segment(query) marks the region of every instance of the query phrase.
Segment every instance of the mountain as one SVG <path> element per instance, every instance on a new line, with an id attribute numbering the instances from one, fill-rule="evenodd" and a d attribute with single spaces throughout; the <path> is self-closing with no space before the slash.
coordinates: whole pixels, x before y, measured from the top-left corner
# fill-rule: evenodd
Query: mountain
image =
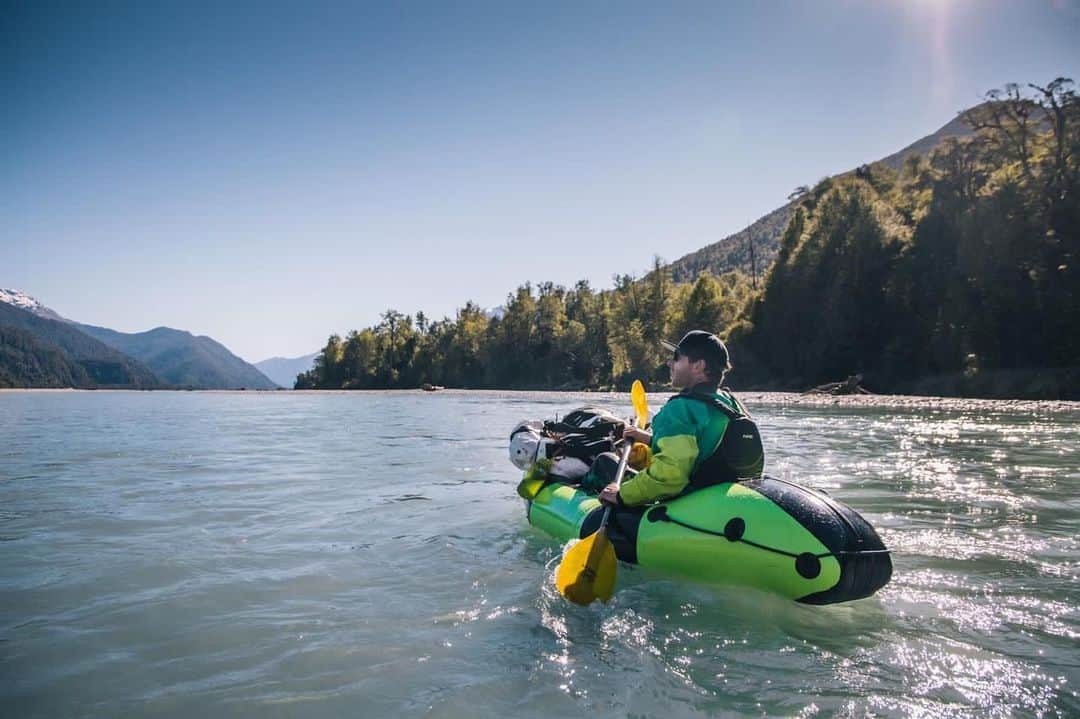
<path id="1" fill-rule="evenodd" d="M 779 247 L 779 240 L 787 226 L 794 208 L 794 200 L 760 218 L 743 230 L 678 259 L 670 265 L 673 279 L 678 282 L 692 282 L 704 271 L 718 276 L 735 268 L 748 275 L 762 277 L 775 258 Z M 753 258 L 751 258 L 751 246 L 753 246 Z"/>
<path id="2" fill-rule="evenodd" d="M 131 334 L 75 322 L 61 316 L 32 297 L 18 290 L 0 288 L 0 307 L 7 311 L 16 310 L 28 316 L 60 325 L 31 325 L 28 320 L 6 322 L 0 314 L 0 322 L 29 332 L 37 342 L 32 350 L 26 337 L 9 334 L 4 339 L 13 343 L 8 352 L 8 362 L 17 354 L 30 366 L 35 364 L 25 353 L 38 357 L 41 349 L 55 345 L 78 364 L 85 364 L 82 360 L 106 362 L 100 368 L 89 372 L 89 384 L 79 378 L 77 371 L 73 374 L 60 370 L 53 355 L 38 358 L 56 371 L 49 374 L 73 379 L 69 386 L 166 386 L 217 389 L 247 388 L 252 389 L 276 389 L 276 385 L 258 370 L 209 337 L 193 335 L 189 332 L 161 327 L 146 332 Z M 12 371 L 10 376 L 27 377 L 29 370 L 17 372 Z M 118 362 L 128 369 L 122 371 L 114 367 Z"/>
<path id="3" fill-rule="evenodd" d="M 693 282 L 700 273 L 708 271 L 717 276 L 734 268 L 750 276 L 754 271 L 760 278 L 772 264 L 778 252 L 780 238 L 786 228 L 796 201 L 789 202 L 755 221 L 748 227 L 670 263 L 673 279 L 680 282 Z M 943 127 L 879 161 L 894 169 L 898 169 L 906 156 L 913 154 L 925 155 L 946 139 L 952 137 L 963 138 L 974 134 L 972 129 L 959 115 Z M 751 239 L 754 250 L 753 264 L 750 255 Z"/>
<path id="4" fill-rule="evenodd" d="M 45 306 L 34 298 L 18 290 L 0 288 L 0 303 L 7 304 L 28 311 L 37 316 L 42 318 L 65 322 L 68 321 L 53 310 Z"/>
<path id="5" fill-rule="evenodd" d="M 40 316 L 31 311 L 7 302 L 0 303 L 0 382 L 8 386 L 37 387 L 92 387 L 159 388 L 163 384 L 150 368 L 121 352 L 82 332 L 70 323 Z"/>
<path id="6" fill-rule="evenodd" d="M 9 325 L 0 325 L 0 388 L 20 388 L 24 387 L 47 388 L 90 387 L 93 383 L 85 369 L 67 356 L 65 352 L 55 345 L 38 340 L 32 332 Z"/>
<path id="7" fill-rule="evenodd" d="M 316 352 L 305 356 L 293 358 L 274 357 L 255 363 L 254 366 L 274 382 L 283 387 L 292 388 L 295 383 L 297 375 L 313 368 L 315 358 L 320 354 Z"/>
<path id="8" fill-rule="evenodd" d="M 968 137 L 974 134 L 974 130 L 959 115 L 935 132 L 920 139 L 897 152 L 879 161 L 894 169 L 899 169 L 905 157 L 913 154 L 926 155 L 946 139 L 952 137 L 961 138 Z M 979 108 L 973 108 L 973 112 Z"/>
<path id="9" fill-rule="evenodd" d="M 168 383 L 175 386 L 211 389 L 276 389 L 277 385 L 253 366 L 230 352 L 226 347 L 207 336 L 195 336 L 188 332 L 165 327 L 159 327 L 145 332 L 130 334 L 92 325 L 76 324 L 80 330 L 102 342 L 143 362 Z"/>

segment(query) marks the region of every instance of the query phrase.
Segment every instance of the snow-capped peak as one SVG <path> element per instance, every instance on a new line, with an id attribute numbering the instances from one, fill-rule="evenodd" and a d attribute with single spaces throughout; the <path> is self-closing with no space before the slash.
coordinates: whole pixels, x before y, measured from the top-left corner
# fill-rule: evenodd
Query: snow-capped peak
<path id="1" fill-rule="evenodd" d="M 53 320 L 66 321 L 62 316 L 42 304 L 37 300 L 30 296 L 18 290 L 0 288 L 0 302 L 5 303 L 30 312 L 38 316 Z"/>

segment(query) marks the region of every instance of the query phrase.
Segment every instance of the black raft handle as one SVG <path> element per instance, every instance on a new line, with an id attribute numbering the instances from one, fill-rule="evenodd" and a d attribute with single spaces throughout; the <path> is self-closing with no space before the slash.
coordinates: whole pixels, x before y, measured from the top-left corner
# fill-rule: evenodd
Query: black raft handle
<path id="1" fill-rule="evenodd" d="M 646 516 L 649 521 L 654 523 L 660 521 L 669 522 L 700 533 L 724 538 L 732 542 L 740 542 L 770 552 L 795 559 L 795 568 L 799 575 L 807 579 L 813 579 L 821 574 L 821 558 L 857 555 L 884 554 L 892 553 L 889 549 L 827 552 L 818 554 L 807 552 L 797 554 L 758 543 L 744 538 L 746 527 L 745 519 L 734 517 L 727 522 L 722 532 L 718 532 L 693 525 L 671 517 L 666 506 L 657 506 L 649 511 Z"/>

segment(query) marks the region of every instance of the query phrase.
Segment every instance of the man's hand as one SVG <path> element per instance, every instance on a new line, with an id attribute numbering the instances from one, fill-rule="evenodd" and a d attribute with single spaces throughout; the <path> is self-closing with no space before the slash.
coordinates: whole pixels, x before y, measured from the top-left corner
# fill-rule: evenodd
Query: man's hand
<path id="1" fill-rule="evenodd" d="M 618 506 L 619 502 L 618 495 L 618 485 L 611 483 L 605 487 L 599 495 L 599 498 L 601 502 L 615 506 Z"/>
<path id="2" fill-rule="evenodd" d="M 635 442 L 640 442 L 651 446 L 652 436 L 650 432 L 630 426 L 627 426 L 624 431 L 623 435 L 624 439 L 628 439 Z"/>

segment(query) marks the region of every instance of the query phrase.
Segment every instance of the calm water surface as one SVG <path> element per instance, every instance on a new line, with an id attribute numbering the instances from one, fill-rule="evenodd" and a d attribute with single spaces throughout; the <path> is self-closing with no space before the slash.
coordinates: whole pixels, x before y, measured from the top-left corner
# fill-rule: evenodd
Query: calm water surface
<path id="1" fill-rule="evenodd" d="M 1080 715 L 1080 496 L 1080 406 L 979 402 L 803 403 L 793 396 L 745 394 L 763 429 L 770 473 L 828 491 L 865 514 L 894 551 L 894 580 L 873 599 L 826 607 L 803 606 L 754 592 L 673 583 L 623 564 L 615 600 L 585 609 L 568 604 L 550 586 L 561 546 L 528 526 L 514 488 L 519 475 L 506 459 L 506 435 L 518 419 L 549 417 L 590 401 L 630 414 L 627 395 L 447 393 L 0 393 L 0 705 L 8 717 L 235 716 L 275 717 L 526 716 L 1066 717 Z"/>

